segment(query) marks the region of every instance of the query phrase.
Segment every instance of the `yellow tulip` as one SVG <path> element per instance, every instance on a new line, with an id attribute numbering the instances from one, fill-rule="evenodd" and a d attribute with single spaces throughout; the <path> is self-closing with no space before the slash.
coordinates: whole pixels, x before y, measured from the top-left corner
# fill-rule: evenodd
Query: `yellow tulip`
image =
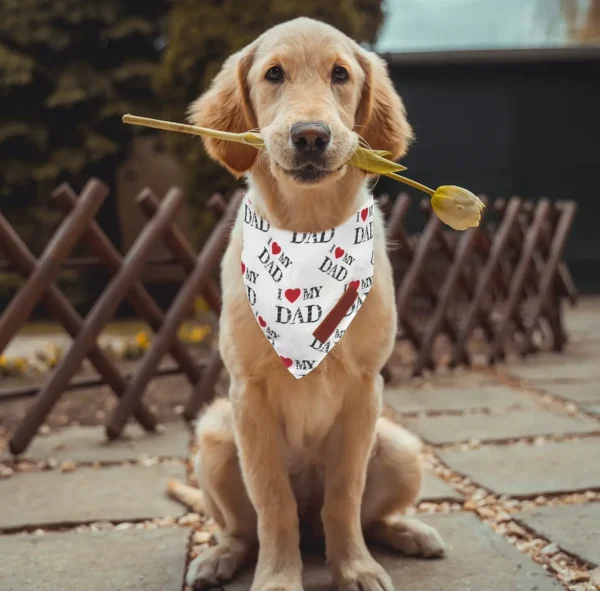
<path id="1" fill-rule="evenodd" d="M 461 231 L 473 227 L 478 227 L 481 218 L 481 214 L 484 204 L 478 197 L 466 189 L 456 186 L 440 186 L 434 193 L 431 198 L 431 204 L 434 211 L 439 218 L 445 223 L 454 229 Z"/>

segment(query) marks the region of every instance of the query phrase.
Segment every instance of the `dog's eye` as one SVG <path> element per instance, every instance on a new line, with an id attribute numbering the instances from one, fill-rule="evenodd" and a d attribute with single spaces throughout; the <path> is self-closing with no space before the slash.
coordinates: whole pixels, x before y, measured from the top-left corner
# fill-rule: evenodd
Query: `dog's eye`
<path id="1" fill-rule="evenodd" d="M 274 83 L 282 82 L 284 78 L 284 73 L 282 68 L 278 66 L 273 66 L 267 70 L 265 75 L 265 79 L 271 82 L 276 82 Z"/>
<path id="2" fill-rule="evenodd" d="M 331 77 L 333 82 L 338 83 L 343 83 L 347 81 L 349 77 L 348 71 L 344 67 L 340 66 L 335 66 L 332 71 Z"/>

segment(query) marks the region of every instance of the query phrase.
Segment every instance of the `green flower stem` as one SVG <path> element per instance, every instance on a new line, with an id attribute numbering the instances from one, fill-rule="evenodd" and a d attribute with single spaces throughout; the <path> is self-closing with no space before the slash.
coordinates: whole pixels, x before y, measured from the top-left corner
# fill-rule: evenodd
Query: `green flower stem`
<path id="1" fill-rule="evenodd" d="M 263 141 L 260 135 L 251 132 L 241 133 L 234 133 L 210 129 L 196 126 L 153 119 L 126 114 L 122 119 L 124 123 L 143 126 L 152 128 L 201 136 L 210 137 L 217 139 L 247 144 L 259 148 L 263 145 Z M 360 168 L 368 172 L 382 174 L 397 181 L 407 184 L 421 191 L 433 196 L 435 191 L 426 186 L 407 178 L 392 172 L 387 173 L 381 171 L 381 167 L 369 169 L 367 166 L 359 166 L 360 161 L 356 164 L 350 161 L 350 165 Z M 366 162 L 368 153 L 372 153 L 373 160 L 378 160 L 384 164 L 393 165 L 401 169 L 405 168 L 383 158 L 381 154 L 371 150 L 360 149 Z"/>
<path id="2" fill-rule="evenodd" d="M 404 183 L 432 196 L 434 195 L 435 191 L 428 187 L 422 184 L 408 178 L 402 176 L 395 173 L 384 173 L 384 175 L 397 181 Z"/>
<path id="3" fill-rule="evenodd" d="M 242 143 L 247 143 L 244 137 L 245 134 L 240 134 L 216 130 L 178 123 L 169 122 L 126 114 L 122 119 L 124 123 L 154 128 L 169 131 L 184 133 L 194 135 L 211 137 L 217 139 Z"/>

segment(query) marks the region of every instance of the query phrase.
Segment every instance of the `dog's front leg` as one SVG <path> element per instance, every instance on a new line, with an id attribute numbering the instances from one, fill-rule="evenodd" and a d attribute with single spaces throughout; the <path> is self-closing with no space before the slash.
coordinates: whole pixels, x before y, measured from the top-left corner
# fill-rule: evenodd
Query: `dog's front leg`
<path id="1" fill-rule="evenodd" d="M 257 566 L 251 591 L 302 591 L 302 562 L 299 545 L 299 527 L 296 502 L 286 464 L 284 439 L 281 422 L 277 421 L 272 410 L 264 401 L 264 397 L 256 384 L 243 383 L 232 387 L 231 395 L 235 426 L 235 430 L 243 477 L 249 497 L 255 508 L 257 515 L 259 550 Z"/>
<path id="2" fill-rule="evenodd" d="M 368 463 L 374 439 L 376 421 L 381 410 L 381 380 L 379 375 L 367 377 L 355 386 L 357 390 L 348 395 L 348 403 L 338 419 L 327 441 L 325 464 L 325 494 L 322 516 L 325 533 L 327 554 L 339 591 L 393 591 L 393 585 L 388 574 L 374 559 L 366 546 L 361 523 L 361 508 Z"/>

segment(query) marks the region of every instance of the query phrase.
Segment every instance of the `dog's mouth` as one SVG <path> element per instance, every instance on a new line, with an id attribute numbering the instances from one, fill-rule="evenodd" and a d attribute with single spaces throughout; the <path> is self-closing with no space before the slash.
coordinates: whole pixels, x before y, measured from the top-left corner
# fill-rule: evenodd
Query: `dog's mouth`
<path id="1" fill-rule="evenodd" d="M 287 169 L 278 164 L 277 164 L 285 174 L 291 177 L 297 182 L 307 184 L 314 184 L 334 175 L 343 169 L 344 165 L 342 165 L 335 169 L 331 169 L 323 168 L 314 164 L 307 164 L 301 167 L 291 169 Z"/>

